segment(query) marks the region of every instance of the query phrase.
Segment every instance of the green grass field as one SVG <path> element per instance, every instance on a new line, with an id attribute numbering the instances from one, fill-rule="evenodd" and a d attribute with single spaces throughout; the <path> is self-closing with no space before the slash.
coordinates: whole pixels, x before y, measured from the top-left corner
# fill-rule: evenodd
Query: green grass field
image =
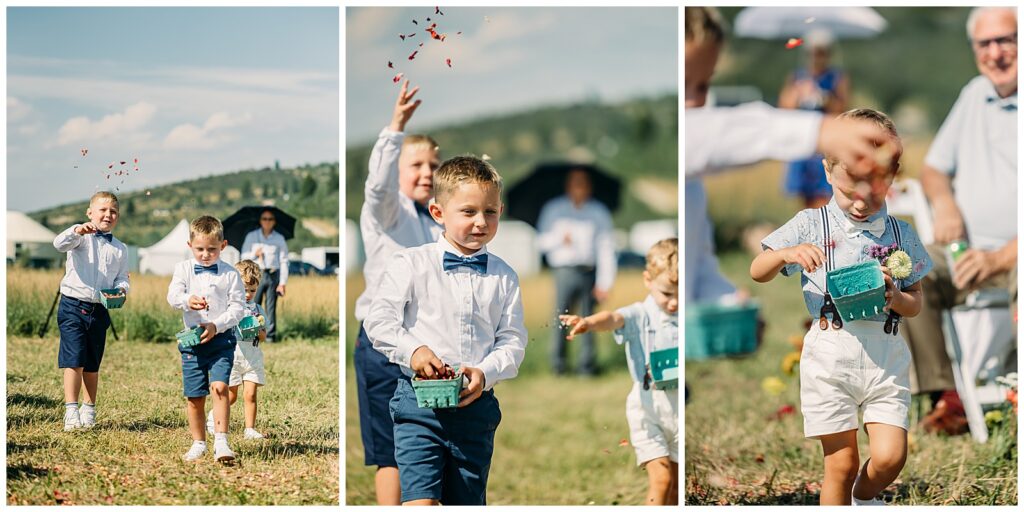
<path id="1" fill-rule="evenodd" d="M 519 377 L 496 386 L 495 395 L 500 401 L 503 419 L 497 431 L 488 489 L 488 503 L 498 505 L 584 505 L 641 504 L 646 493 L 647 475 L 635 465 L 635 456 L 631 445 L 620 446 L 620 442 L 629 437 L 625 414 L 625 399 L 631 386 L 622 349 L 606 334 L 597 336 L 599 362 L 607 371 L 596 379 L 558 378 L 549 375 L 548 364 L 551 322 L 555 317 L 552 281 L 547 273 L 522 281 L 523 298 L 530 340 Z M 362 505 L 375 503 L 373 478 L 374 468 L 364 466 L 353 368 L 349 356 L 346 371 L 346 414 L 345 437 L 346 504 Z M 606 308 L 614 308 L 642 299 L 646 294 L 638 272 L 620 274 Z M 358 326 L 351 314 L 351 306 L 363 288 L 361 277 L 349 278 L 346 295 L 348 305 L 347 350 L 351 355 Z"/>
<path id="2" fill-rule="evenodd" d="M 264 347 L 268 385 L 260 389 L 257 429 L 269 435 L 262 441 L 242 440 L 242 400 L 231 409 L 230 440 L 239 458 L 231 467 L 214 462 L 211 454 L 198 463 L 185 463 L 179 458 L 191 445 L 181 388 L 180 356 L 174 343 L 107 342 L 98 395 L 98 422 L 91 431 L 62 432 L 63 405 L 61 372 L 56 368 L 57 338 L 7 338 L 7 504 L 14 505 L 90 504 L 141 505 L 233 505 L 338 504 L 338 364 L 336 340 L 293 340 Z"/>
<path id="3" fill-rule="evenodd" d="M 723 271 L 737 284 L 750 290 L 761 303 L 768 325 L 763 346 L 753 355 L 746 358 L 687 363 L 685 376 L 691 392 L 685 411 L 685 454 L 686 503 L 691 505 L 736 504 L 788 505 L 817 504 L 823 468 L 820 442 L 804 438 L 799 410 L 798 373 L 787 377 L 780 368 L 783 357 L 794 348 L 787 339 L 804 333 L 801 320 L 806 316 L 797 277 L 778 278 L 767 284 L 757 284 L 747 277 L 751 256 L 735 253 L 722 257 Z M 886 502 L 897 505 L 1017 505 L 1017 421 L 1012 418 L 995 427 L 987 444 L 976 444 L 969 436 L 939 437 L 928 435 L 916 428 L 911 428 L 909 459 L 899 479 L 882 493 Z M 787 387 L 778 397 L 761 390 L 762 378 L 779 377 Z M 773 415 L 785 404 L 795 405 L 797 413 L 776 420 Z M 916 398 L 911 414 L 912 425 L 918 421 L 920 405 Z M 861 430 L 861 459 L 867 455 L 867 441 Z"/>

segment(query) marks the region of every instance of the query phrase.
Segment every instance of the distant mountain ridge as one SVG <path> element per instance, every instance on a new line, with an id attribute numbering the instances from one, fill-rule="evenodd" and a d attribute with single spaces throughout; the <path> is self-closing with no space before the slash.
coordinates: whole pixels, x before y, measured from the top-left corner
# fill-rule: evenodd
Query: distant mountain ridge
<path id="1" fill-rule="evenodd" d="M 335 161 L 288 168 L 273 168 L 251 169 L 153 187 L 143 191 L 117 192 L 121 208 L 121 216 L 115 235 L 129 245 L 148 246 L 161 239 L 182 219 L 191 219 L 204 214 L 225 218 L 242 206 L 271 202 L 299 220 L 295 239 L 289 241 L 289 249 L 295 252 L 310 246 L 338 246 L 339 165 Z M 89 199 L 33 212 L 28 215 L 57 233 L 71 225 L 84 220 Z"/>

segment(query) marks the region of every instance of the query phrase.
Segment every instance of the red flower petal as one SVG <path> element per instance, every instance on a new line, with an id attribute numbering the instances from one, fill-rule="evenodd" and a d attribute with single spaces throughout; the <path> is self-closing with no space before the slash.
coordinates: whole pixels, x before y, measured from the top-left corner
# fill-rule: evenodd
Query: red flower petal
<path id="1" fill-rule="evenodd" d="M 452 67 L 451 58 L 446 58 L 446 63 L 450 69 Z"/>
<path id="2" fill-rule="evenodd" d="M 790 38 L 785 45 L 786 49 L 792 49 L 802 45 L 804 40 L 800 38 Z"/>
<path id="3" fill-rule="evenodd" d="M 390 61 L 389 60 L 387 64 L 388 68 L 394 68 L 394 67 L 392 62 Z"/>
<path id="4" fill-rule="evenodd" d="M 413 52 L 409 55 L 408 60 L 413 60 L 418 52 L 418 50 Z"/>
<path id="5" fill-rule="evenodd" d="M 398 83 L 401 79 L 403 75 L 403 73 L 398 73 L 393 79 L 393 83 Z"/>

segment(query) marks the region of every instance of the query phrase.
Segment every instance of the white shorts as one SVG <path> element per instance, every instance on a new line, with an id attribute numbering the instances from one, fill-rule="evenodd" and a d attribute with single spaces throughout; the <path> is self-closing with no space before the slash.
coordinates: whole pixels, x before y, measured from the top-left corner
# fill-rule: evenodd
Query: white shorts
<path id="1" fill-rule="evenodd" d="M 678 444 L 679 440 L 678 421 L 678 389 L 644 391 L 641 384 L 635 382 L 627 398 L 626 407 L 626 416 L 630 431 L 630 440 L 637 456 L 637 465 L 641 466 L 654 459 L 667 456 L 672 461 L 678 463 Z"/>
<path id="2" fill-rule="evenodd" d="M 259 385 L 264 385 L 266 380 L 264 368 L 264 362 L 262 350 L 258 347 L 253 347 L 251 342 L 240 341 L 236 345 L 231 373 L 229 379 L 229 387 L 241 385 L 243 381 L 255 382 Z M 243 349 L 243 344 L 247 346 Z"/>
<path id="3" fill-rule="evenodd" d="M 908 414 L 911 397 L 909 385 L 910 350 L 902 336 L 885 334 L 882 322 L 862 321 L 846 321 L 840 330 L 821 330 L 816 321 L 805 336 L 800 363 L 800 395 L 805 435 L 809 438 L 858 429 L 858 413 L 862 408 L 864 423 L 883 423 L 909 430 Z"/>

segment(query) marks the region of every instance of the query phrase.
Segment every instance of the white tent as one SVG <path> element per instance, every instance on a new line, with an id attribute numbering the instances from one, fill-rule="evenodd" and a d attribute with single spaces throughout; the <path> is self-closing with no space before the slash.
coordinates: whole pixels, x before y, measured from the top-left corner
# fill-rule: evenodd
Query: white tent
<path id="1" fill-rule="evenodd" d="M 171 275 L 176 264 L 181 261 L 192 257 L 192 253 L 187 244 L 189 240 L 189 222 L 182 219 L 165 237 L 153 245 L 148 247 L 139 249 L 139 264 L 140 272 L 161 275 Z M 221 254 L 221 259 L 225 262 L 233 265 L 239 261 L 239 251 L 229 245 Z"/>
<path id="2" fill-rule="evenodd" d="M 18 255 L 26 254 L 31 257 L 34 261 L 46 266 L 58 264 L 64 257 L 52 245 L 57 235 L 41 224 L 32 219 L 22 212 L 14 211 L 7 211 L 6 227 L 7 231 L 7 259 L 14 260 Z"/>
<path id="3" fill-rule="evenodd" d="M 515 270 L 520 278 L 534 275 L 540 271 L 541 263 L 540 253 L 537 241 L 537 233 L 535 229 L 525 222 L 512 220 L 505 220 L 501 222 L 496 236 L 488 245 L 488 251 L 500 257 Z"/>

